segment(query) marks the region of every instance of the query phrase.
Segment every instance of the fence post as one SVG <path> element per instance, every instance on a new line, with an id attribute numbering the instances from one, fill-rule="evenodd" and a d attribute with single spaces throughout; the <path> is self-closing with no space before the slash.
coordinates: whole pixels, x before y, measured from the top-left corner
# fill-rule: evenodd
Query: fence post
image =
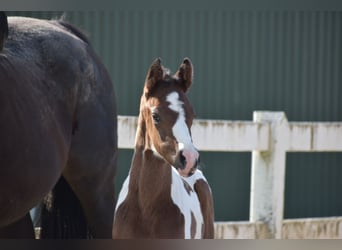
<path id="1" fill-rule="evenodd" d="M 261 221 L 267 223 L 271 238 L 281 239 L 282 233 L 282 229 L 284 202 L 286 154 L 288 146 L 289 128 L 287 119 L 284 112 L 277 112 L 255 111 L 253 114 L 253 121 L 258 122 L 270 122 L 270 133 L 269 150 L 264 152 L 258 151 L 252 151 L 252 158 L 251 183 L 250 212 L 250 221 L 253 222 Z"/>

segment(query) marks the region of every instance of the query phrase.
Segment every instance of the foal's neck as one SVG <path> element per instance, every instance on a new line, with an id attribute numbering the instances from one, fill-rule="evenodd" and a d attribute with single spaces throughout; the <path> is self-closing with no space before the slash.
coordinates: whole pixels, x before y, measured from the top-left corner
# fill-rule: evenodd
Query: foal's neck
<path id="1" fill-rule="evenodd" d="M 171 184 L 171 166 L 163 159 L 159 156 L 154 153 L 149 144 L 148 138 L 146 136 L 145 122 L 143 120 L 141 114 L 139 117 L 136 137 L 135 150 L 133 157 L 131 168 L 131 183 L 138 194 L 140 199 L 146 202 L 143 202 L 144 205 L 147 201 L 151 203 L 162 196 L 166 196 L 170 194 Z"/>

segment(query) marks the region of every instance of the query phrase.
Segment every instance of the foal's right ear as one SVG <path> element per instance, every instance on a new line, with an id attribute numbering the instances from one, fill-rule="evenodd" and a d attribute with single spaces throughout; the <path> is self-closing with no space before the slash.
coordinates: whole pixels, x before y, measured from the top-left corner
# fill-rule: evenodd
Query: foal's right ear
<path id="1" fill-rule="evenodd" d="M 191 62 L 189 58 L 184 58 L 183 62 L 180 66 L 178 70 L 174 76 L 180 80 L 180 83 L 185 93 L 188 91 L 192 83 L 193 79 L 193 67 Z"/>
<path id="2" fill-rule="evenodd" d="M 151 92 L 152 90 L 155 86 L 157 82 L 163 79 L 163 68 L 161 64 L 161 60 L 162 59 L 158 58 L 154 60 L 154 61 L 151 65 L 148 71 L 145 82 L 144 90 L 145 96 L 148 96 Z"/>

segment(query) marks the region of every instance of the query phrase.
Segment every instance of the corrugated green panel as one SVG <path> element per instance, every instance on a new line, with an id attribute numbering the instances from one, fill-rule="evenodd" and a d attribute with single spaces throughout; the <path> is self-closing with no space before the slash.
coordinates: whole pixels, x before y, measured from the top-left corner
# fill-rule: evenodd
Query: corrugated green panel
<path id="1" fill-rule="evenodd" d="M 241 120 L 251 120 L 253 110 L 284 110 L 290 121 L 342 121 L 341 75 L 342 51 L 342 11 L 295 11 L 209 10 L 121 10 L 113 11 L 67 12 L 67 19 L 87 32 L 96 50 L 109 70 L 116 90 L 119 114 L 130 115 L 137 115 L 140 96 L 147 69 L 153 59 L 160 56 L 165 64 L 174 72 L 185 56 L 190 57 L 194 65 L 194 84 L 189 94 L 197 114 L 197 118 Z M 287 158 L 287 167 L 285 217 L 296 217 L 342 215 L 342 205 L 339 199 L 339 192 L 342 188 L 341 153 L 315 154 L 303 154 L 291 153 Z M 203 153 L 204 170 L 213 188 L 215 200 L 217 220 L 248 220 L 249 210 L 250 153 Z M 117 182 L 121 184 L 130 164 L 131 151 L 120 150 L 119 161 L 120 168 Z M 62 12 L 50 13 L 19 13 L 45 18 L 59 16 Z"/>
<path id="2" fill-rule="evenodd" d="M 240 119 L 251 119 L 252 111 L 258 109 L 285 110 L 290 120 L 305 121 L 338 120 L 342 118 L 340 81 L 341 53 L 341 12 L 297 11 L 146 11 L 112 11 L 66 12 L 67 19 L 76 24 L 88 34 L 94 46 L 111 73 L 118 94 L 119 114 L 136 114 L 139 96 L 148 66 L 154 58 L 160 56 L 166 65 L 175 71 L 184 56 L 192 58 L 195 69 L 195 82 L 190 94 L 199 118 Z M 16 14 L 46 18 L 60 17 L 63 12 L 10 12 Z M 131 95 L 131 99 L 127 97 L 126 93 Z"/>
<path id="3" fill-rule="evenodd" d="M 286 187 L 285 198 L 285 218 L 319 217 L 342 215 L 341 185 L 342 175 L 342 153 L 288 153 L 287 158 Z"/>

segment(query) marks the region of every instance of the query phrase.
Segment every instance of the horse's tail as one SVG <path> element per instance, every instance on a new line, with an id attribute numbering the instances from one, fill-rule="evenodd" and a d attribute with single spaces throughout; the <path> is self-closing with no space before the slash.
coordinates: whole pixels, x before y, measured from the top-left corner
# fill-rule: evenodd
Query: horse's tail
<path id="1" fill-rule="evenodd" d="M 2 51 L 4 43 L 8 36 L 8 25 L 7 16 L 5 12 L 1 11 L 0 12 L 0 52 Z"/>
<path id="2" fill-rule="evenodd" d="M 90 238 L 90 232 L 80 202 L 64 178 L 65 177 L 61 177 L 51 192 L 45 198 L 42 205 L 41 218 L 41 225 L 40 238 L 44 239 L 48 239 L 55 238 L 53 239 L 78 238 Z"/>

